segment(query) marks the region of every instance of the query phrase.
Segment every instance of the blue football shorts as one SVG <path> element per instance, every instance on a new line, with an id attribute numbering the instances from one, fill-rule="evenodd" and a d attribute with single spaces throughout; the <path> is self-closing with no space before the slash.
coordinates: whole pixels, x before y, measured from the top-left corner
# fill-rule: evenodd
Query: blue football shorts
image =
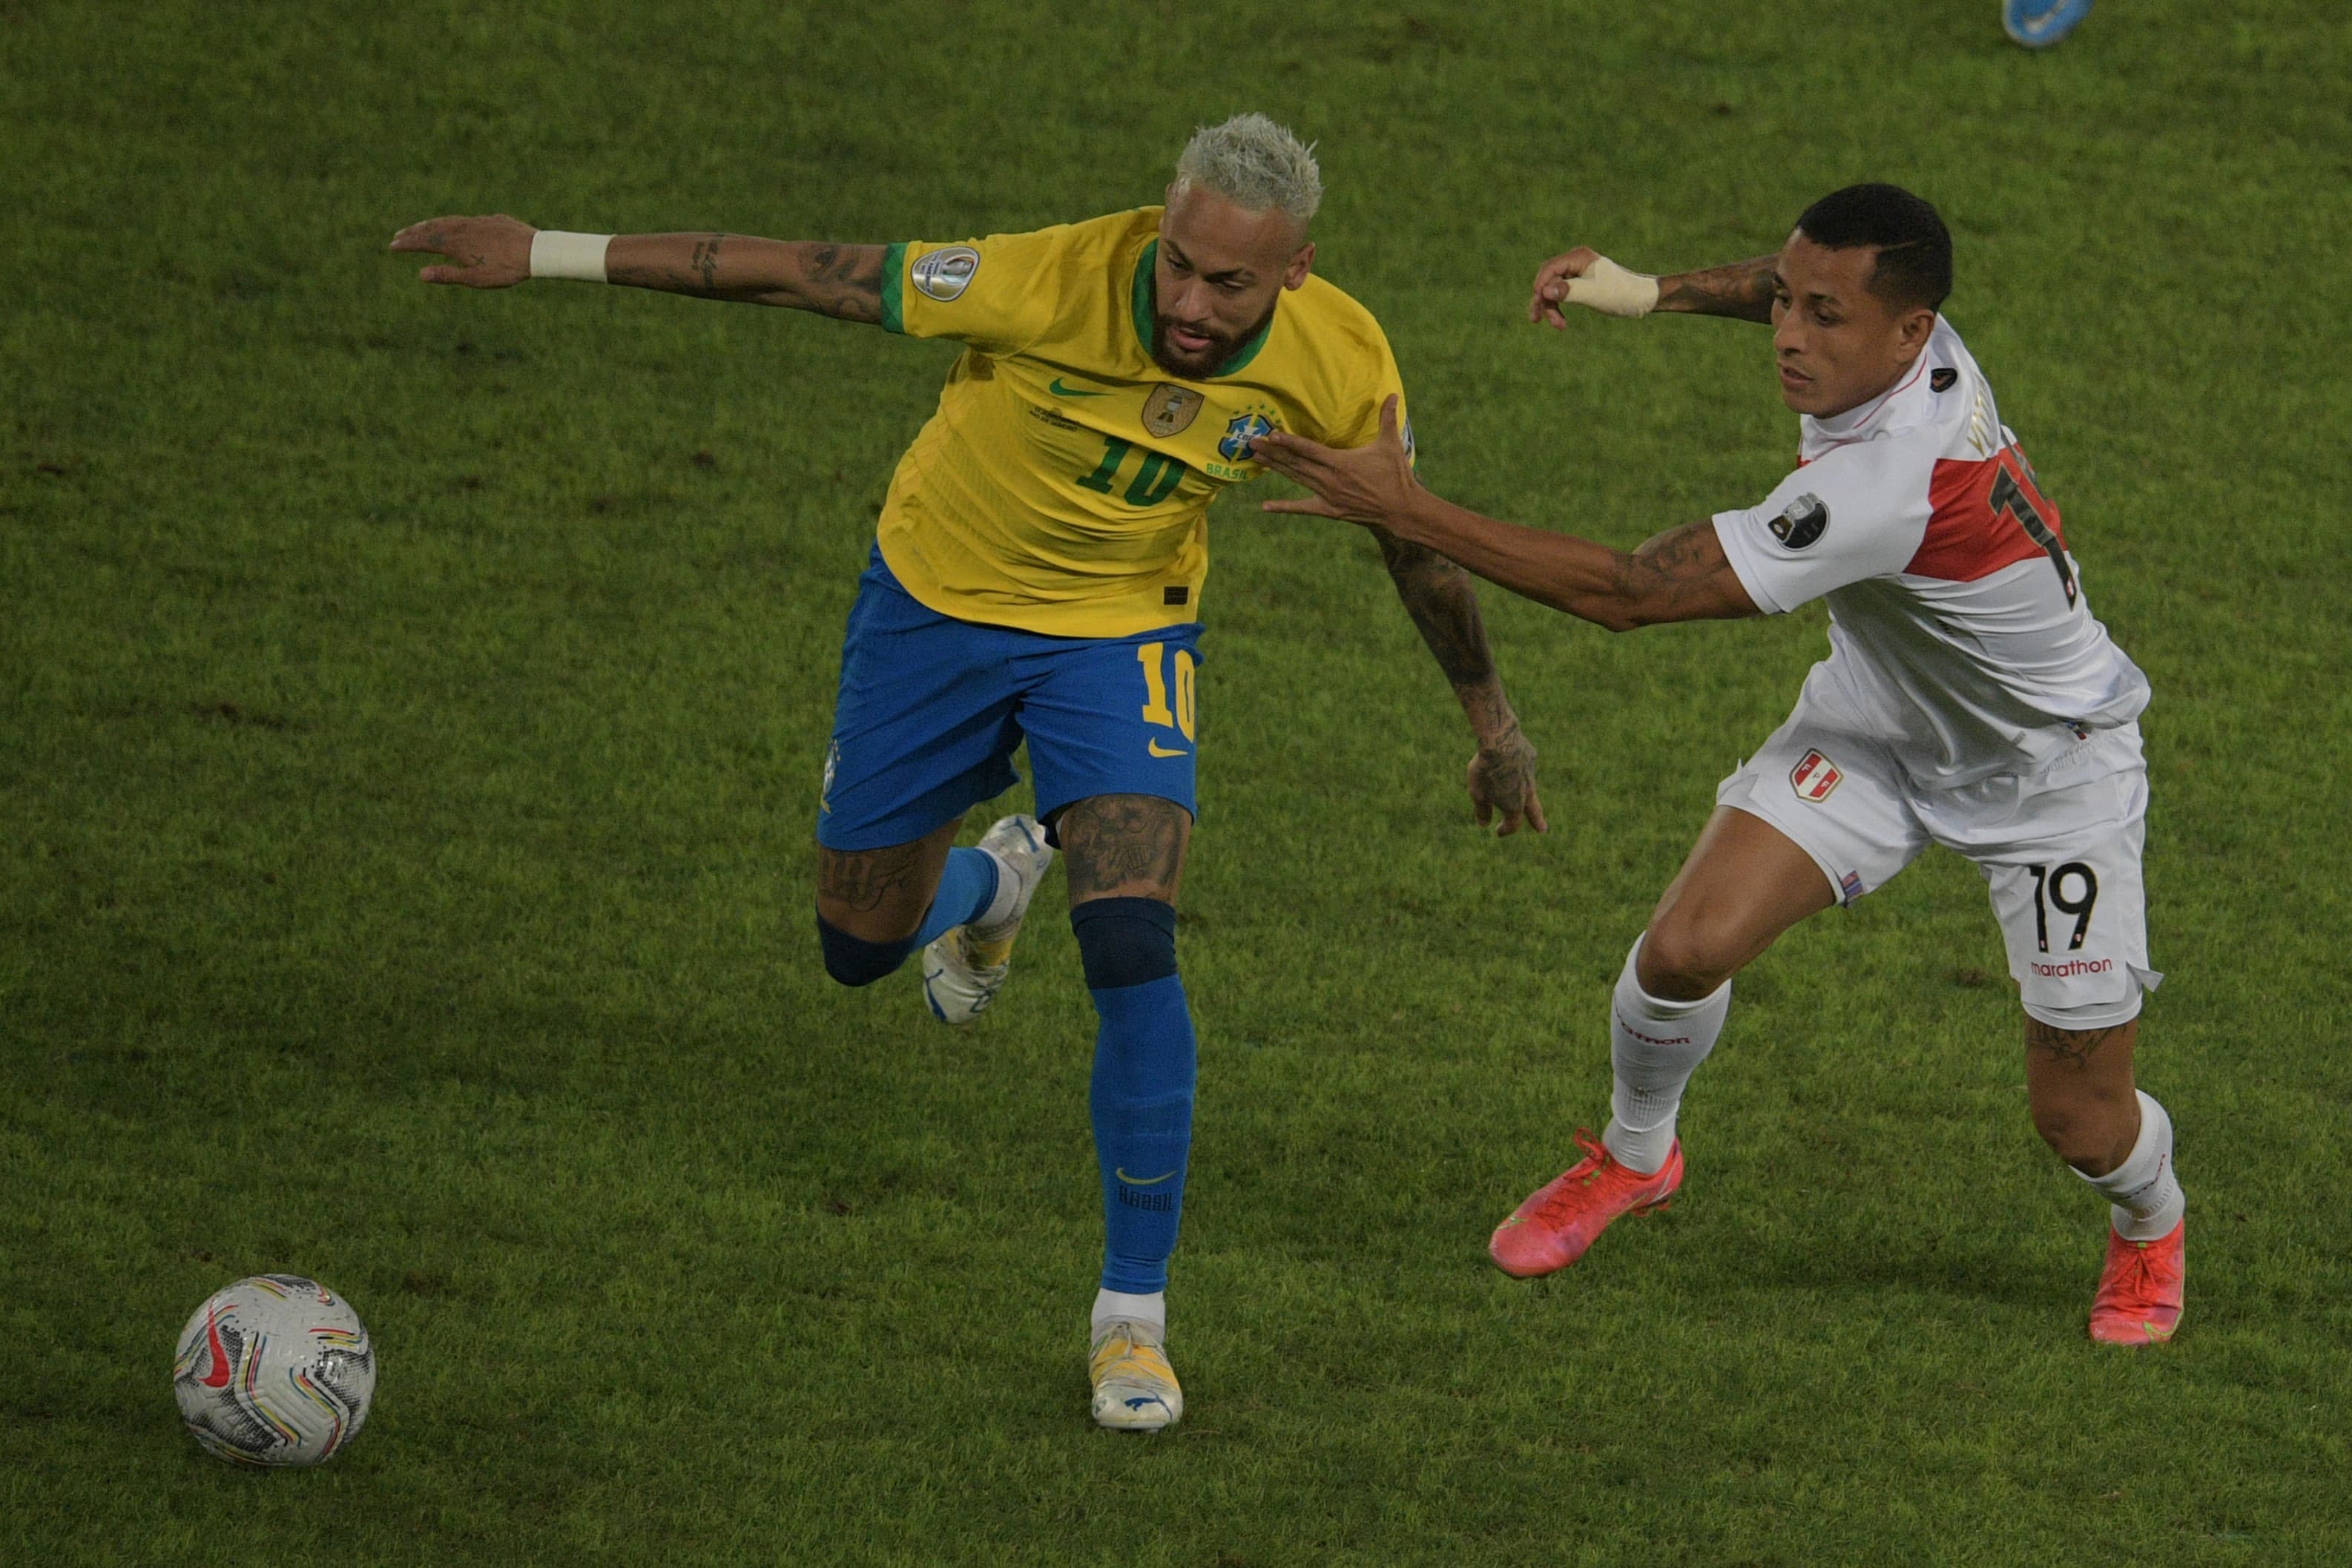
<path id="1" fill-rule="evenodd" d="M 825 763 L 818 827 L 819 843 L 842 852 L 877 848 L 916 840 L 1018 782 L 1011 756 L 1026 740 L 1039 818 L 1046 821 L 1073 802 L 1101 795 L 1129 794 L 1168 798 L 1193 815 L 1199 622 L 1185 623 L 1116 638 L 1065 637 L 964 621 L 938 614 L 908 595 L 885 563 L 877 546 L 848 619 L 832 738 Z"/>

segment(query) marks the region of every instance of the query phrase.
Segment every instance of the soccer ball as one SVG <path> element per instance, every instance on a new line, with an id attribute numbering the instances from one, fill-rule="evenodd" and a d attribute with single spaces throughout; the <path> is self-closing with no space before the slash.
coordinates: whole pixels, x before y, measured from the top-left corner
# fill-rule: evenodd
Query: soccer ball
<path id="1" fill-rule="evenodd" d="M 376 1362 L 367 1332 L 352 1306 L 311 1279 L 288 1274 L 243 1279 L 214 1294 L 195 1310 L 181 1335 L 173 1370 L 174 1391 L 184 1425 L 205 1450 L 231 1462 L 263 1466 L 308 1466 L 323 1462 L 356 1436 L 368 1415 L 376 1379 Z"/>

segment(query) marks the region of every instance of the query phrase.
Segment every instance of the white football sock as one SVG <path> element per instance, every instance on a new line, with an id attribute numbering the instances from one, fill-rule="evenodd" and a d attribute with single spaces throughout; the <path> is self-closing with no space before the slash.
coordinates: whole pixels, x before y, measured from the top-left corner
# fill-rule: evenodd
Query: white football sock
<path id="1" fill-rule="evenodd" d="M 1165 1334 L 1166 1310 L 1164 1291 L 1147 1294 L 1129 1294 L 1103 1289 L 1098 1290 L 1092 1310 L 1089 1339 L 1098 1339 L 1108 1322 L 1119 1319 L 1130 1320 L 1150 1325 L 1163 1339 Z"/>
<path id="2" fill-rule="evenodd" d="M 1637 963 L 1642 942 L 1637 939 L 1617 984 L 1612 1004 L 1612 1115 L 1602 1140 L 1614 1160 L 1636 1173 L 1654 1173 L 1665 1163 L 1674 1143 L 1679 1103 L 1689 1078 L 1716 1045 L 1727 1013 L 1732 985 L 1728 980 L 1707 996 L 1692 1002 L 1667 1001 L 1649 995 L 1637 982 Z"/>
<path id="3" fill-rule="evenodd" d="M 2111 1218 L 2116 1232 L 2128 1241 L 2153 1241 L 2168 1235 L 2185 1214 L 2185 1198 L 2174 1171 L 2172 1126 L 2163 1107 L 2145 1091 L 2137 1091 L 2142 1119 L 2139 1134 L 2125 1161 L 2106 1175 L 2083 1177 L 2111 1202 Z"/>
<path id="4" fill-rule="evenodd" d="M 1010 920 L 1020 906 L 1021 879 L 1005 861 L 991 850 L 982 848 L 997 864 L 998 879 L 996 890 L 989 905 L 973 918 L 970 924 L 979 931 L 993 931 Z"/>

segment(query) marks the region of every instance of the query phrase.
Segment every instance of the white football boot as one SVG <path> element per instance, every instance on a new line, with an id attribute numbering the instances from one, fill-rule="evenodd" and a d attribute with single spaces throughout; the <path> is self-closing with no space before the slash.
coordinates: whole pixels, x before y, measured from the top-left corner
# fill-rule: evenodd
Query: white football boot
<path id="1" fill-rule="evenodd" d="M 1027 815 L 1015 815 L 998 820 L 981 839 L 977 847 L 998 861 L 1000 878 L 1012 878 L 1014 895 L 1011 915 L 987 926 L 975 922 L 950 930 L 925 948 L 923 969 L 924 995 L 932 1016 L 951 1026 L 969 1023 L 991 1005 L 1008 976 L 1011 949 L 1030 902 L 1055 855 L 1039 824 Z"/>
<path id="2" fill-rule="evenodd" d="M 1164 1332 L 1159 1326 L 1122 1317 L 1108 1321 L 1097 1331 L 1090 1355 L 1093 1417 L 1099 1426 L 1113 1430 L 1158 1432 L 1181 1418 L 1184 1396 L 1164 1351 Z"/>

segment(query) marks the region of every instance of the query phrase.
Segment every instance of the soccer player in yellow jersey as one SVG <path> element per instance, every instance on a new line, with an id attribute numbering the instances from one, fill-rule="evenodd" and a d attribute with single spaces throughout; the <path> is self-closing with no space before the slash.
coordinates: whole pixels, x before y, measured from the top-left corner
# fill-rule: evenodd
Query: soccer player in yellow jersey
<path id="1" fill-rule="evenodd" d="M 392 248 L 442 255 L 423 280 L 491 288 L 556 276 L 804 310 L 964 343 L 932 416 L 898 466 L 848 628 L 819 819 L 818 929 L 828 973 L 846 984 L 871 984 L 922 948 L 928 1005 L 946 1023 L 968 1022 L 998 994 L 1017 926 L 1056 846 L 1066 860 L 1072 923 L 1100 1023 L 1090 1095 L 1108 1242 L 1090 1337 L 1094 1417 L 1109 1428 L 1156 1430 L 1181 1415 L 1181 1391 L 1165 1355 L 1165 1279 L 1177 1232 L 1190 1140 L 1196 1050 L 1175 954 L 1173 906 L 1192 824 L 1201 605 L 1209 501 L 1224 487 L 1261 472 L 1250 444 L 1277 428 L 1341 447 L 1370 443 L 1401 378 L 1370 313 L 1313 272 L 1307 226 L 1322 193 L 1311 151 L 1261 114 L 1202 130 L 1184 149 L 1164 205 L 1039 231 L 952 243 L 832 246 L 718 234 L 602 236 L 536 230 L 510 217 L 443 217 L 402 230 Z M 1478 745 L 1466 779 L 1478 821 L 1544 828 L 1533 761 L 1491 660 L 1469 575 L 1433 553 L 1381 533 L 1387 570 L 1470 720 Z M 1009 757 L 1026 740 L 1040 819 L 1004 817 L 972 848 L 952 848 L 963 813 L 1015 783 Z"/>

